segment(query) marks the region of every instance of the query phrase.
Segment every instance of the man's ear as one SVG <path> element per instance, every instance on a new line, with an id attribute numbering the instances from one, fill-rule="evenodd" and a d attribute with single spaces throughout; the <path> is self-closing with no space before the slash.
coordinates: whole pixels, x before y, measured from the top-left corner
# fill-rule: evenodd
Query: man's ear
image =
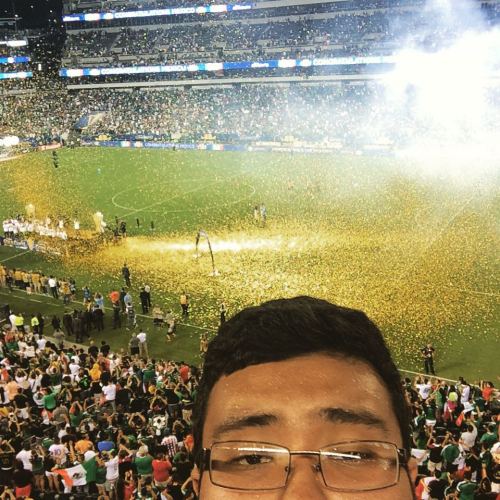
<path id="1" fill-rule="evenodd" d="M 198 465 L 195 465 L 191 472 L 191 477 L 194 491 L 197 497 L 199 497 L 200 489 L 200 472 L 197 466 Z"/>

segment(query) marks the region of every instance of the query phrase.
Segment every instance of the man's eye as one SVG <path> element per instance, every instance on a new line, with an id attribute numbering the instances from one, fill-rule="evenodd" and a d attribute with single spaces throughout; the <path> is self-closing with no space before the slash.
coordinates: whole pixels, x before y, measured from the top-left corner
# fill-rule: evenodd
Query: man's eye
<path id="1" fill-rule="evenodd" d="M 252 454 L 254 455 L 247 455 L 239 457 L 238 456 L 237 463 L 240 465 L 260 465 L 270 463 L 272 460 L 272 458 L 268 456 L 262 455 Z"/>

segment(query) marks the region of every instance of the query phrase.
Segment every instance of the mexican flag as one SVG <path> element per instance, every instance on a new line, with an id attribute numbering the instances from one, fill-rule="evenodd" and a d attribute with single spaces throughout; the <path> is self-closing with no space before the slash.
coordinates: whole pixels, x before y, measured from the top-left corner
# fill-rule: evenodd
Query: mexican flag
<path id="1" fill-rule="evenodd" d="M 68 468 L 64 469 L 54 469 L 52 472 L 60 475 L 65 484 L 66 487 L 70 489 L 74 486 L 82 486 L 87 484 L 86 477 L 86 472 L 84 468 L 81 464 Z"/>

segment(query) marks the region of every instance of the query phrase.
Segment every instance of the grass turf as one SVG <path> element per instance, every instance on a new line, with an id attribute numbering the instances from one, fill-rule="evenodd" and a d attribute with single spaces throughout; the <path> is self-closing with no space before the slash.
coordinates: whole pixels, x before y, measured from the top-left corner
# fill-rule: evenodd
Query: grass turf
<path id="1" fill-rule="evenodd" d="M 1 247 L 0 258 L 7 265 L 41 270 L 61 277 L 70 275 L 104 294 L 121 284 L 120 269 L 125 259 L 130 265 L 135 297 L 140 284 L 148 282 L 153 288 L 153 301 L 179 312 L 178 296 L 185 287 L 192 296 L 191 323 L 201 328 L 216 327 L 220 300 L 224 300 L 231 315 L 242 307 L 272 298 L 308 294 L 365 310 L 380 325 L 401 368 L 420 370 L 419 348 L 428 340 L 436 344 L 438 373 L 444 376 L 494 379 L 498 374 L 496 358 L 500 345 L 498 330 L 499 295 L 496 220 L 498 201 L 496 189 L 440 182 L 418 175 L 412 166 L 390 159 L 321 155 L 314 156 L 258 153 L 218 153 L 88 148 L 59 151 L 59 169 L 53 168 L 50 154 L 32 154 L 1 165 L 0 173 L 3 195 L 0 201 L 0 216 L 24 211 L 25 204 L 33 203 L 39 216 L 78 218 L 84 227 L 92 227 L 92 213 L 100 209 L 111 227 L 116 216 L 127 221 L 129 237 L 125 243 L 56 259 Z M 169 344 L 151 329 L 151 353 L 197 362 L 199 328 L 181 326 L 178 339 Z M 205 242 L 201 244 L 202 258 L 194 259 L 194 237 L 201 226 L 209 232 L 220 277 L 209 277 L 211 267 Z M 32 297 L 40 303 L 9 297 L 15 307 L 62 311 L 51 299 Z M 269 217 L 266 227 L 258 227 L 253 220 L 252 206 L 265 202 Z M 116 349 L 126 344 L 129 332 L 108 330 L 103 333 Z"/>

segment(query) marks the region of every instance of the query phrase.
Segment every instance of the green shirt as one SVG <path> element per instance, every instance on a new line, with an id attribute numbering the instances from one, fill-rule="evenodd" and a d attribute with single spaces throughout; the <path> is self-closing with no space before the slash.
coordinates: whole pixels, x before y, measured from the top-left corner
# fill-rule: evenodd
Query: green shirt
<path id="1" fill-rule="evenodd" d="M 153 369 L 147 369 L 143 371 L 143 380 L 144 382 L 148 382 L 152 381 L 155 377 L 155 370 Z"/>
<path id="2" fill-rule="evenodd" d="M 441 391 L 437 390 L 434 392 L 436 404 L 437 407 L 442 408 L 444 405 L 444 397 Z"/>
<path id="3" fill-rule="evenodd" d="M 96 482 L 97 474 L 98 466 L 97 468 L 97 463 L 95 457 L 94 457 L 87 461 L 84 461 L 82 465 L 85 470 L 87 483 L 92 482 Z M 106 475 L 106 469 L 104 466 L 104 479 Z"/>
<path id="4" fill-rule="evenodd" d="M 53 393 L 49 393 L 43 397 L 43 401 L 44 407 L 47 410 L 52 410 L 56 408 L 57 404 L 56 398 L 54 394 Z"/>
<path id="5" fill-rule="evenodd" d="M 35 456 L 32 461 L 32 470 L 33 474 L 40 474 L 44 472 L 44 465 L 43 460 L 40 456 Z"/>
<path id="6" fill-rule="evenodd" d="M 435 408 L 431 406 L 429 406 L 426 408 L 425 415 L 427 420 L 436 420 L 436 415 Z"/>
<path id="7" fill-rule="evenodd" d="M 45 438 L 42 442 L 42 446 L 46 449 L 48 450 L 53 443 L 54 445 L 54 441 L 53 440 L 49 438 Z"/>
<path id="8" fill-rule="evenodd" d="M 477 483 L 469 481 L 464 481 L 460 483 L 459 483 L 457 487 L 457 491 L 459 492 L 459 500 L 474 500 L 474 493 L 478 486 Z"/>
<path id="9" fill-rule="evenodd" d="M 6 346 L 9 351 L 17 351 L 19 350 L 19 346 L 17 342 L 18 341 L 12 341 L 7 343 L 6 342 Z"/>
<path id="10" fill-rule="evenodd" d="M 96 483 L 99 484 L 104 484 L 106 480 L 106 467 L 104 466 L 102 467 L 96 467 Z M 86 480 L 89 481 L 89 479 Z"/>
<path id="11" fill-rule="evenodd" d="M 72 426 L 74 427 L 78 427 L 84 417 L 84 415 L 81 411 L 80 413 L 76 415 L 74 414 L 70 414 L 70 421 Z"/>
<path id="12" fill-rule="evenodd" d="M 443 459 L 446 463 L 451 464 L 457 459 L 460 454 L 460 450 L 459 450 L 458 446 L 454 445 L 455 444 L 450 444 L 443 449 L 441 454 L 442 454 Z"/>
<path id="13" fill-rule="evenodd" d="M 134 462 L 136 466 L 138 475 L 147 475 L 152 474 L 153 470 L 152 465 L 153 457 L 149 455 L 145 455 L 147 456 L 141 457 L 136 456 L 134 460 Z"/>
<path id="14" fill-rule="evenodd" d="M 491 434 L 487 432 L 488 433 L 483 434 L 483 435 L 480 440 L 480 443 L 486 443 L 486 444 L 489 450 L 497 441 L 497 437 L 495 433 L 491 433 Z"/>

